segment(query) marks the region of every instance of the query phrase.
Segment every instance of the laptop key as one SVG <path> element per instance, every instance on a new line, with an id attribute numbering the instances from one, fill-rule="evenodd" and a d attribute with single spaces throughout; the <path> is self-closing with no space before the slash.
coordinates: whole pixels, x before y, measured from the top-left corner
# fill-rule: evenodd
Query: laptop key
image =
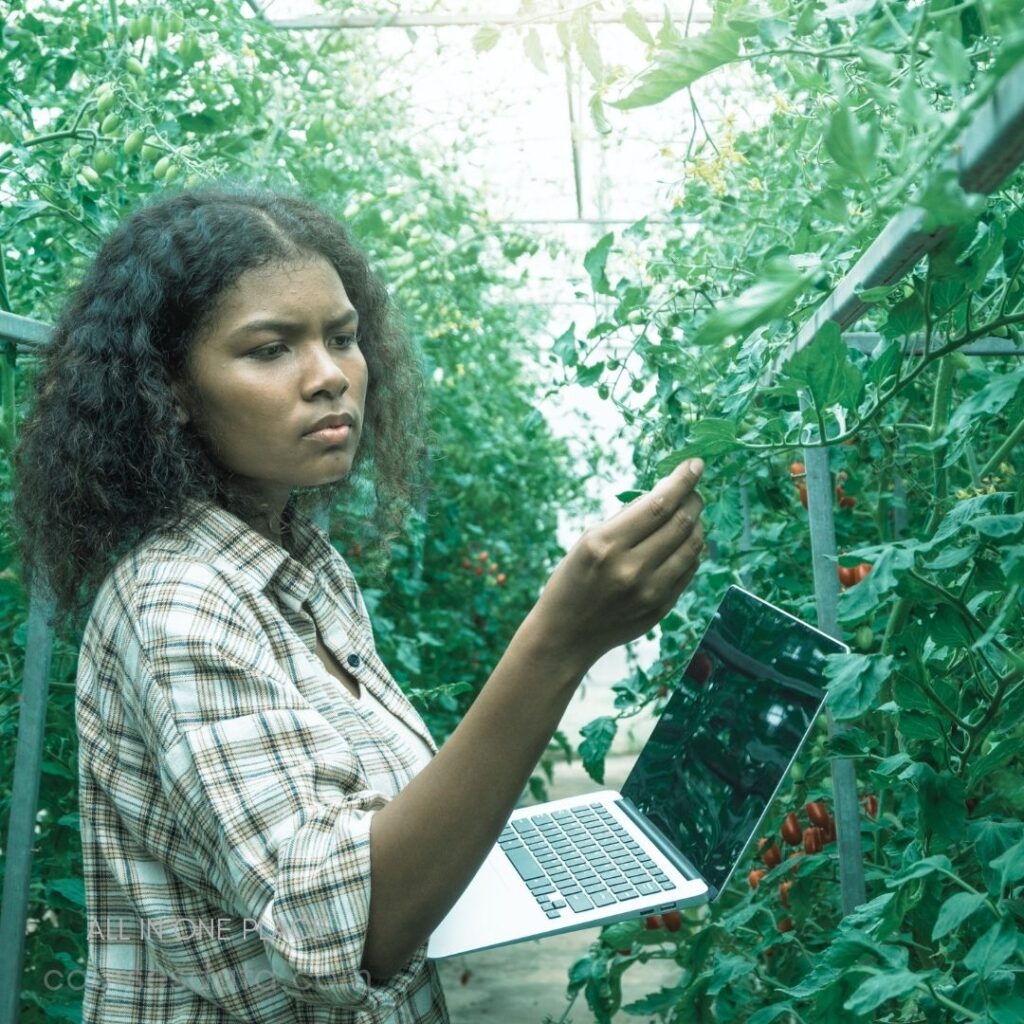
<path id="1" fill-rule="evenodd" d="M 507 856 L 520 876 L 526 881 L 543 877 L 545 873 L 530 853 L 525 849 L 505 850 Z"/>
<path id="2" fill-rule="evenodd" d="M 546 916 L 549 918 L 559 918 L 561 915 L 559 910 L 555 909 L 550 909 L 546 911 Z"/>
<path id="3" fill-rule="evenodd" d="M 661 891 L 660 887 L 657 883 L 653 882 L 640 882 L 636 887 L 639 893 L 646 895 L 657 893 Z"/>
<path id="4" fill-rule="evenodd" d="M 609 905 L 616 902 L 616 898 L 609 890 L 602 890 L 598 892 L 589 894 L 595 906 L 599 907 Z"/>
<path id="5" fill-rule="evenodd" d="M 675 884 L 670 880 L 666 879 L 665 881 L 658 882 L 662 890 L 669 890 L 675 888 Z"/>
<path id="6" fill-rule="evenodd" d="M 555 891 L 556 887 L 549 882 L 544 881 L 537 883 L 528 883 L 531 892 L 537 897 L 542 897 Z"/>
<path id="7" fill-rule="evenodd" d="M 582 912 L 593 908 L 593 905 L 588 897 L 581 893 L 576 894 L 568 894 L 566 897 L 569 907 L 576 912 Z"/>

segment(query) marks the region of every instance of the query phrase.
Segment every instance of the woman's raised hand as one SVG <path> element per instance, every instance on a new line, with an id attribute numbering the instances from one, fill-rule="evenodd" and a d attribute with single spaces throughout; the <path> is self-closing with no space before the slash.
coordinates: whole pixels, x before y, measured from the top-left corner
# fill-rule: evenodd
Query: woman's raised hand
<path id="1" fill-rule="evenodd" d="M 604 653 L 645 633 L 666 616 L 697 571 L 704 540 L 699 518 L 705 504 L 695 489 L 704 468 L 702 460 L 693 459 L 681 463 L 674 471 L 607 520 L 587 530 L 556 567 L 532 612 L 563 650 L 575 652 L 588 667 Z"/>

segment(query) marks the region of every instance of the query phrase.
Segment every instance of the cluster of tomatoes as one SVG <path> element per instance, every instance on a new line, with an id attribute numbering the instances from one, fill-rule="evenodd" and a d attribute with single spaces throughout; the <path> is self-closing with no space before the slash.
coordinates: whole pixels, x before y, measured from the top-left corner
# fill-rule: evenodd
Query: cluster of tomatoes
<path id="1" fill-rule="evenodd" d="M 809 824 L 805 827 L 798 814 L 792 811 L 787 814 L 780 830 L 780 837 L 784 845 L 796 848 L 802 845 L 803 849 L 792 849 L 788 858 L 795 859 L 803 855 L 820 853 L 826 845 L 836 840 L 835 820 L 824 801 L 814 801 L 806 805 L 805 810 Z M 748 875 L 748 883 L 751 889 L 757 889 L 767 872 L 782 863 L 782 848 L 775 837 L 764 837 L 759 842 L 760 858 L 767 867 L 751 870 Z M 792 881 L 783 881 L 778 888 L 778 898 L 783 908 L 790 909 L 789 894 Z M 775 923 L 780 932 L 790 931 L 794 927 L 792 918 L 784 916 Z"/>
<path id="2" fill-rule="evenodd" d="M 803 462 L 793 462 L 789 468 L 790 475 L 797 489 L 798 496 L 803 507 L 808 509 L 808 495 L 806 483 L 806 468 Z M 839 484 L 835 488 L 836 498 L 840 509 L 853 509 L 857 503 L 855 498 L 846 494 L 842 485 L 847 479 L 846 471 L 840 471 L 838 475 Z"/>
<path id="3" fill-rule="evenodd" d="M 825 847 L 836 841 L 836 822 L 825 801 L 813 801 L 805 805 L 807 824 L 802 821 L 800 815 L 793 811 L 787 813 L 780 830 L 780 835 L 762 838 L 758 844 L 760 858 L 766 867 L 751 870 L 747 877 L 750 888 L 756 890 L 767 872 L 782 863 L 784 846 L 793 847 L 788 855 L 789 859 L 797 860 L 804 855 L 821 853 Z M 873 794 L 867 794 L 862 798 L 861 805 L 866 815 L 873 819 L 878 815 L 878 798 Z M 783 881 L 778 888 L 778 898 L 781 905 L 787 911 L 790 907 L 789 893 L 792 885 L 792 881 Z M 788 932 L 794 928 L 793 919 L 787 915 L 777 920 L 776 925 L 779 932 Z"/>
<path id="4" fill-rule="evenodd" d="M 483 576 L 485 570 L 494 577 L 496 584 L 505 585 L 508 577 L 504 572 L 500 572 L 498 564 L 492 561 L 488 564 L 490 556 L 488 551 L 484 550 L 479 552 L 474 556 L 476 563 L 468 557 L 462 558 L 462 569 L 471 570 L 475 576 Z"/>

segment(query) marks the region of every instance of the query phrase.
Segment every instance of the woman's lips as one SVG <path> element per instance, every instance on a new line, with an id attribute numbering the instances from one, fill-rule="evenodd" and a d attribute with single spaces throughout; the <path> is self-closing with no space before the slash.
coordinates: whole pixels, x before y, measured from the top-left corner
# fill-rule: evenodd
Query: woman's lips
<path id="1" fill-rule="evenodd" d="M 326 427 L 309 433 L 303 436 L 326 443 L 341 443 L 348 439 L 352 429 L 348 424 Z"/>

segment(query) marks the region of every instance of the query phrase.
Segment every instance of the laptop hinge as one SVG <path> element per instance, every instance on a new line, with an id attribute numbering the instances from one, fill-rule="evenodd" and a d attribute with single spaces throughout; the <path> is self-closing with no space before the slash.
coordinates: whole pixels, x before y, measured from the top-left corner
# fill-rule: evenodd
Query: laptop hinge
<path id="1" fill-rule="evenodd" d="M 627 797 L 622 797 L 614 802 L 683 875 L 686 879 L 703 881 L 710 891 L 710 898 L 717 896 L 717 891 L 712 888 L 689 860 L 643 815 Z"/>

